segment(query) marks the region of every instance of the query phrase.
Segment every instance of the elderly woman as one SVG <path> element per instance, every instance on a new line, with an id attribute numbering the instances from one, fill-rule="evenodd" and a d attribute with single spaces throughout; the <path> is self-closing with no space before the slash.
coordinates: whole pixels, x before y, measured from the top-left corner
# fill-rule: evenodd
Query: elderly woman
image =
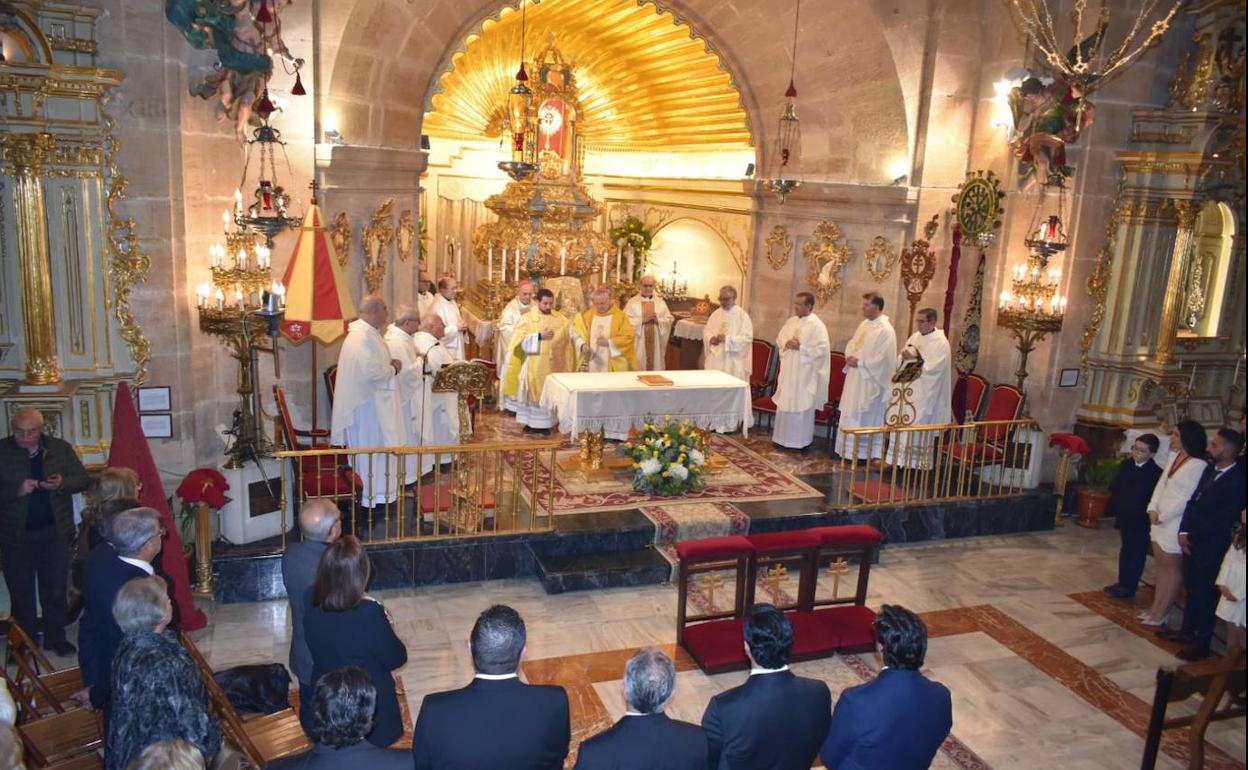
<path id="1" fill-rule="evenodd" d="M 175 739 L 157 743 L 149 746 L 128 766 L 127 770 L 205 770 L 204 759 L 199 749 L 192 744 L 182 739 Z"/>
<path id="2" fill-rule="evenodd" d="M 125 467 L 110 467 L 103 470 L 95 477 L 85 496 L 87 504 L 82 513 L 82 521 L 73 545 L 71 564 L 71 576 L 68 594 L 69 617 L 71 622 L 76 619 L 83 608 L 84 596 L 84 567 L 90 551 L 108 538 L 108 526 L 109 514 L 126 508 L 119 507 L 119 503 L 134 501 L 133 507 L 139 505 L 137 498 L 142 486 L 136 471 Z"/>
<path id="3" fill-rule="evenodd" d="M 366 739 L 375 746 L 388 747 L 402 735 L 402 726 L 392 671 L 404 665 L 407 660 L 406 648 L 393 631 L 388 615 L 382 605 L 364 593 L 372 570 L 369 559 L 360 541 L 352 535 L 346 535 L 326 548 L 320 560 L 308 607 L 304 615 L 304 635 L 312 660 L 312 677 L 315 682 L 329 672 L 348 666 L 357 666 L 368 672 L 376 691 L 375 724 Z"/>
<path id="4" fill-rule="evenodd" d="M 162 741 L 181 738 L 195 745 L 210 763 L 221 748 L 221 733 L 217 719 L 209 712 L 204 684 L 193 662 L 174 636 L 166 631 L 173 614 L 163 579 L 148 576 L 129 580 L 119 592 L 113 610 L 114 617 L 124 636 L 113 661 L 111 697 L 107 734 L 106 770 L 122 770 L 149 745 Z"/>

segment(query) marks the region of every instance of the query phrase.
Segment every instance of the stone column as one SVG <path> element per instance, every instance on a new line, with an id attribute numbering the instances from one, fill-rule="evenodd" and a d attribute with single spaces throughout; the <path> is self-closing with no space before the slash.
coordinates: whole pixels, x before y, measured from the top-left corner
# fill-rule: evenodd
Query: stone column
<path id="1" fill-rule="evenodd" d="M 3 138 L 4 153 L 14 168 L 14 201 L 18 234 L 25 351 L 26 382 L 31 385 L 51 385 L 61 382 L 61 374 L 57 357 L 52 294 L 51 268 L 48 241 L 48 227 L 41 176 L 45 159 L 55 145 L 55 137 L 48 133 L 11 133 Z"/>
<path id="2" fill-rule="evenodd" d="M 1175 359 L 1174 352 L 1178 327 L 1185 299 L 1183 282 L 1186 275 L 1195 235 L 1195 223 L 1201 208 L 1201 201 L 1172 199 L 1177 219 L 1177 233 L 1171 256 L 1154 359 L 1158 363 L 1172 363 Z"/>

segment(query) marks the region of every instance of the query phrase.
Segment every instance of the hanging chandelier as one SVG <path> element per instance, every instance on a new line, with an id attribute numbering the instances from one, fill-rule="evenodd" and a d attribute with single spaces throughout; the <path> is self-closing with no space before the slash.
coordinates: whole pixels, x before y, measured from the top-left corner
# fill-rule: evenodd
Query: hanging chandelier
<path id="1" fill-rule="evenodd" d="M 288 179 L 293 175 L 280 132 L 268 122 L 274 108 L 266 104 L 267 111 L 256 110 L 263 121 L 253 132 L 253 138 L 248 140 L 242 178 L 235 192 L 234 223 L 264 238 L 266 248 L 272 251 L 275 236 L 282 231 L 298 227 L 302 221 L 302 212 L 290 210 L 291 199 L 284 186 L 279 183 L 276 162 L 279 151 L 285 164 Z M 244 205 L 243 190 L 247 188 L 253 155 L 257 161 L 256 174 L 251 203 Z"/>
<path id="2" fill-rule="evenodd" d="M 516 181 L 522 181 L 531 177 L 538 168 L 536 157 L 536 142 L 531 119 L 532 92 L 528 85 L 529 78 L 525 64 L 525 47 L 527 27 L 527 2 L 521 1 L 521 26 L 519 67 L 515 77 L 515 83 L 508 93 L 506 108 L 506 127 L 503 135 L 511 134 L 509 157 L 498 163 L 498 167 Z"/>
<path id="3" fill-rule="evenodd" d="M 765 181 L 765 189 L 777 195 L 779 203 L 783 205 L 789 193 L 801 187 L 802 183 L 801 168 L 801 138 L 800 123 L 796 111 L 795 67 L 796 63 L 801 0 L 797 0 L 795 15 L 790 81 L 785 94 L 786 101 L 779 120 L 777 136 L 772 159 L 772 170 L 775 175 Z"/>
<path id="4" fill-rule="evenodd" d="M 1017 24 L 1039 51 L 1048 67 L 1056 74 L 1078 89 L 1078 97 L 1082 99 L 1123 71 L 1166 33 L 1184 0 L 1148 0 L 1138 3 L 1135 15 L 1121 41 L 1114 48 L 1106 48 L 1105 40 L 1110 22 L 1109 3 L 1105 0 L 1101 1 L 1093 23 L 1087 11 L 1088 0 L 1075 0 L 1072 12 L 1070 38 L 1059 39 L 1048 0 L 1008 0 Z"/>

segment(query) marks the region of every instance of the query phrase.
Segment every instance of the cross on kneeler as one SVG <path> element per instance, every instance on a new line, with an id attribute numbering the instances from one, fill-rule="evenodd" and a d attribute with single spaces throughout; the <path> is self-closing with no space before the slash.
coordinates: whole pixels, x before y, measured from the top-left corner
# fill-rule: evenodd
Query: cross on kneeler
<path id="1" fill-rule="evenodd" d="M 834 563 L 829 566 L 827 574 L 831 576 L 833 583 L 833 598 L 839 598 L 839 585 L 841 576 L 848 574 L 850 570 L 848 564 L 843 557 L 837 557 Z"/>
<path id="2" fill-rule="evenodd" d="M 708 572 L 699 580 L 698 584 L 705 594 L 707 598 L 708 608 L 708 612 L 714 612 L 715 608 L 714 597 L 714 592 L 718 589 L 724 587 L 725 583 L 724 579 L 719 572 Z"/>
<path id="3" fill-rule="evenodd" d="M 762 582 L 771 595 L 772 604 L 776 606 L 780 605 L 780 597 L 781 585 L 787 581 L 788 575 L 786 566 L 782 564 L 776 564 L 766 570 L 764 578 Z"/>

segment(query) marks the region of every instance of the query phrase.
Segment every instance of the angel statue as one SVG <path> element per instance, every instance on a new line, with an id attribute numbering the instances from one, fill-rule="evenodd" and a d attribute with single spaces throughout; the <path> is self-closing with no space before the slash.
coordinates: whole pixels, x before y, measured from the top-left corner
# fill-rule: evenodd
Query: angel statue
<path id="1" fill-rule="evenodd" d="M 1084 98 L 1077 86 L 1060 78 L 1047 85 L 1037 77 L 1029 77 L 1011 91 L 1009 100 L 1015 123 L 1014 137 L 1010 143 L 1011 150 L 1019 160 L 1019 178 L 1028 178 L 1045 186 L 1061 186 L 1074 170 L 1067 162 L 1066 146 L 1077 141 L 1082 130 L 1091 125 L 1094 119 L 1094 106 Z"/>

